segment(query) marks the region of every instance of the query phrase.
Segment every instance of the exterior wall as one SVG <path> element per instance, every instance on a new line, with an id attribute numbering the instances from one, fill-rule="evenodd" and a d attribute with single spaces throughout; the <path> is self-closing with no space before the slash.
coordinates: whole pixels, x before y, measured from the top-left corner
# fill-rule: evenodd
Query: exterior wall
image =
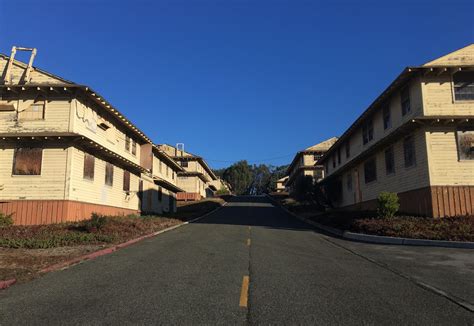
<path id="1" fill-rule="evenodd" d="M 337 171 L 344 165 L 355 157 L 369 148 L 375 143 L 389 134 L 404 123 L 417 116 L 423 115 L 423 106 L 420 79 L 416 78 L 409 83 L 410 93 L 411 111 L 404 116 L 402 114 L 400 92 L 397 92 L 386 102 L 390 108 L 392 126 L 384 131 L 383 118 L 383 109 L 384 105 L 382 105 L 374 113 L 372 117 L 374 132 L 374 138 L 366 144 L 363 144 L 362 133 L 362 127 L 358 128 L 346 141 L 338 145 L 341 153 L 341 164 L 338 163 L 337 154 L 337 148 L 326 161 L 328 172 L 328 176 Z M 349 141 L 350 149 L 350 154 L 349 158 L 346 157 L 345 148 L 345 144 Z M 336 168 L 333 167 L 333 160 L 336 160 Z"/>
<path id="2" fill-rule="evenodd" d="M 47 148 L 43 149 L 42 166 L 41 175 L 12 175 L 14 148 L 0 148 L 0 201 L 11 200 L 61 200 L 65 199 L 66 190 L 65 185 L 67 166 L 67 158 L 69 150 L 61 148 Z"/>
<path id="3" fill-rule="evenodd" d="M 3 94 L 0 103 L 13 105 L 16 111 L 0 111 L 0 133 L 27 133 L 47 131 L 54 132 L 69 132 L 70 107 L 70 100 L 64 97 L 43 96 L 46 100 L 44 115 L 44 119 L 40 120 L 25 120 L 18 117 L 18 113 L 28 108 L 34 101 L 38 94 L 26 92 L 18 95 L 9 95 L 5 100 Z"/>
<path id="4" fill-rule="evenodd" d="M 428 116 L 433 115 L 444 116 L 442 115 L 451 116 L 474 116 L 474 101 L 455 101 L 454 96 L 452 75 L 446 73 L 438 76 L 430 75 L 423 77 L 422 89 L 424 105 L 424 115 Z"/>
<path id="5" fill-rule="evenodd" d="M 357 204 L 357 190 L 360 186 L 360 201 L 363 202 L 371 200 L 375 200 L 382 191 L 401 193 L 420 188 L 429 186 L 429 177 L 427 151 L 425 132 L 423 129 L 417 129 L 412 134 L 415 142 L 416 162 L 415 166 L 405 168 L 404 163 L 403 138 L 392 144 L 394 150 L 395 164 L 395 173 L 387 175 L 385 167 L 385 156 L 384 152 L 386 147 L 378 151 L 368 159 L 375 157 L 376 161 L 376 167 L 377 179 L 366 184 L 364 176 L 364 161 L 343 174 L 342 183 L 342 199 L 335 203 L 338 207 Z M 352 189 L 348 190 L 347 179 L 350 175 L 352 179 Z"/>
<path id="6" fill-rule="evenodd" d="M 152 171 L 153 175 L 154 175 L 166 180 L 171 183 L 177 185 L 177 175 L 176 173 L 171 166 L 164 161 L 159 159 L 157 156 L 153 156 L 153 164 Z"/>
<path id="7" fill-rule="evenodd" d="M 91 139 L 111 151 L 116 153 L 137 164 L 140 164 L 140 144 L 137 142 L 137 151 L 134 156 L 131 152 L 131 143 L 130 146 L 130 150 L 126 152 L 125 145 L 125 141 L 126 135 L 130 136 L 136 141 L 131 132 L 126 132 L 123 127 L 119 125 L 111 115 L 100 112 L 96 105 L 90 102 L 75 99 L 72 104 L 73 110 L 73 118 L 71 131 L 85 136 Z M 110 127 L 108 130 L 104 130 L 98 126 L 101 120 L 101 116 Z"/>
<path id="8" fill-rule="evenodd" d="M 429 166 L 431 185 L 440 186 L 474 186 L 474 160 L 459 160 L 458 155 L 458 150 L 456 138 L 456 132 L 451 128 L 436 128 L 426 132 L 429 161 Z"/>
<path id="9" fill-rule="evenodd" d="M 113 177 L 113 185 L 109 186 L 105 184 L 105 170 L 106 162 L 96 157 L 95 160 L 95 171 L 93 180 L 84 179 L 83 175 L 84 159 L 84 152 L 75 148 L 71 148 L 72 154 L 71 170 L 69 188 L 69 196 L 65 199 L 96 204 L 124 208 L 134 210 L 138 210 L 139 204 L 139 200 L 137 195 L 138 189 L 139 176 L 130 172 L 130 190 L 128 194 L 123 189 L 123 178 L 124 170 L 114 164 Z"/>
<path id="10" fill-rule="evenodd" d="M 146 176 L 142 175 L 143 190 L 141 207 L 142 211 L 146 214 L 159 214 L 171 212 L 176 212 L 176 193 L 169 190 L 154 183 L 152 179 Z M 161 187 L 162 196 L 160 201 L 159 194 L 159 190 Z"/>

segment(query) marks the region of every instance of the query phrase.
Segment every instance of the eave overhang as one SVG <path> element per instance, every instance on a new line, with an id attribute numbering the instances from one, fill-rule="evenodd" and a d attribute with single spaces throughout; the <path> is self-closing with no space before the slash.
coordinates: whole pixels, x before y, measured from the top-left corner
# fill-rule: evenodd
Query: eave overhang
<path id="1" fill-rule="evenodd" d="M 184 192 L 184 190 L 176 185 L 160 177 L 153 175 L 152 178 L 155 183 L 156 184 L 161 186 L 165 188 L 174 192 Z"/>

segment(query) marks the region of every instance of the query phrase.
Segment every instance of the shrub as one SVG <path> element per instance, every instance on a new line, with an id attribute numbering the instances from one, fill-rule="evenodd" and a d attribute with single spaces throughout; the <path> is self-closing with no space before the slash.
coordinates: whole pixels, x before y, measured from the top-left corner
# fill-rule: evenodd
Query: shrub
<path id="1" fill-rule="evenodd" d="M 13 213 L 11 214 L 6 214 L 0 213 L 0 227 L 4 227 L 8 226 L 13 225 L 14 221 L 13 220 Z"/>
<path id="2" fill-rule="evenodd" d="M 394 217 L 398 210 L 400 205 L 399 204 L 399 199 L 397 194 L 396 193 L 386 192 L 381 192 L 378 197 L 377 200 L 377 207 L 378 205 L 377 212 L 379 217 L 382 218 L 390 218 Z"/>
<path id="3" fill-rule="evenodd" d="M 99 230 L 103 228 L 107 222 L 107 217 L 103 215 L 95 213 L 92 213 L 91 218 L 92 219 L 86 220 L 81 225 L 89 232 L 93 232 Z"/>

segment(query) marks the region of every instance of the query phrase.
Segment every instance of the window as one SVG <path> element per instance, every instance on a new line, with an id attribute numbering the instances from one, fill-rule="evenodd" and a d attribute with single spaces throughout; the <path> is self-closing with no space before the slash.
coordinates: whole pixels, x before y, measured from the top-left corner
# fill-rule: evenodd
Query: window
<path id="1" fill-rule="evenodd" d="M 131 191 L 130 190 L 130 172 L 128 171 L 124 171 L 123 178 L 123 190 L 127 192 Z"/>
<path id="2" fill-rule="evenodd" d="M 364 163 L 364 173 L 365 183 L 369 183 L 376 180 L 377 179 L 376 170 L 376 162 L 375 158 L 373 158 Z"/>
<path id="3" fill-rule="evenodd" d="M 318 153 L 317 153 L 313 155 L 313 158 L 316 163 L 322 156 L 322 154 Z"/>
<path id="4" fill-rule="evenodd" d="M 368 121 L 363 124 L 362 131 L 363 142 L 364 146 L 366 144 L 373 139 L 373 124 L 372 119 L 369 119 Z"/>
<path id="5" fill-rule="evenodd" d="M 341 155 L 340 146 L 337 151 L 337 156 L 338 164 L 341 164 Z"/>
<path id="6" fill-rule="evenodd" d="M 410 100 L 409 88 L 407 87 L 405 87 L 401 92 L 401 102 L 402 114 L 403 116 L 410 112 L 411 111 Z"/>
<path id="7" fill-rule="evenodd" d="M 131 141 L 130 137 L 126 135 L 125 138 L 125 149 L 128 153 L 130 150 L 130 141 Z"/>
<path id="8" fill-rule="evenodd" d="M 333 156 L 332 161 L 333 165 L 332 163 L 334 169 L 336 166 L 336 158 L 337 157 Z"/>
<path id="9" fill-rule="evenodd" d="M 16 148 L 14 152 L 13 164 L 13 168 L 12 175 L 41 175 L 42 157 L 42 148 Z"/>
<path id="10" fill-rule="evenodd" d="M 175 177 L 175 172 L 172 172 L 172 178 L 174 181 Z"/>
<path id="11" fill-rule="evenodd" d="M 416 165 L 415 145 L 413 136 L 410 136 L 405 138 L 403 143 L 404 153 L 404 157 L 405 167 L 410 167 Z"/>
<path id="12" fill-rule="evenodd" d="M 169 167 L 167 164 L 166 169 L 166 175 L 168 178 L 169 174 Z"/>
<path id="13" fill-rule="evenodd" d="M 162 191 L 162 187 L 159 187 L 158 190 L 158 200 L 161 201 L 162 201 L 163 193 Z"/>
<path id="14" fill-rule="evenodd" d="M 38 96 L 34 101 L 28 108 L 24 110 L 19 112 L 19 119 L 22 120 L 43 120 L 44 118 L 45 110 L 45 106 L 46 102 L 44 98 L 40 96 Z"/>
<path id="15" fill-rule="evenodd" d="M 456 101 L 469 100 L 474 100 L 474 71 L 459 71 L 453 75 L 454 89 L 454 96 Z"/>
<path id="16" fill-rule="evenodd" d="M 105 184 L 109 186 L 112 186 L 113 184 L 113 165 L 110 163 L 106 162 L 105 171 Z"/>
<path id="17" fill-rule="evenodd" d="M 325 168 L 326 176 L 329 172 L 329 167 L 328 163 L 325 163 Z"/>
<path id="18" fill-rule="evenodd" d="M 132 155 L 136 155 L 137 151 L 137 145 L 136 141 L 132 140 L 132 152 L 131 150 Z"/>
<path id="19" fill-rule="evenodd" d="M 395 163 L 393 146 L 390 146 L 389 148 L 385 150 L 385 163 L 386 173 L 387 175 L 395 173 Z"/>
<path id="20" fill-rule="evenodd" d="M 348 173 L 347 176 L 347 189 L 348 191 L 352 191 L 352 177 L 351 173 Z"/>
<path id="21" fill-rule="evenodd" d="M 345 149 L 346 158 L 349 158 L 350 156 L 350 146 L 349 141 L 347 144 L 346 142 Z"/>
<path id="22" fill-rule="evenodd" d="M 186 161 L 181 161 L 180 163 L 181 167 L 188 167 L 188 162 Z"/>
<path id="23" fill-rule="evenodd" d="M 83 178 L 89 180 L 94 180 L 95 162 L 95 158 L 94 156 L 87 153 L 84 153 L 84 161 L 83 174 Z"/>
<path id="24" fill-rule="evenodd" d="M 383 109 L 383 122 L 384 130 L 391 128 L 392 124 L 391 123 L 391 113 L 390 108 L 387 104 Z"/>
<path id="25" fill-rule="evenodd" d="M 472 130 L 461 130 L 457 131 L 457 138 L 458 152 L 459 160 L 474 160 L 474 129 L 470 129 Z"/>

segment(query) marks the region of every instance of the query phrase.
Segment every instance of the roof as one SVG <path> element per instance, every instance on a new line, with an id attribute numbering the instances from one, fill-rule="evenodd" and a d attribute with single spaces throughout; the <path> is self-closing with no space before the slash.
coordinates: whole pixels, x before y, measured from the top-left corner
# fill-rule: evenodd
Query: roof
<path id="1" fill-rule="evenodd" d="M 307 154 L 326 153 L 324 152 L 328 151 L 331 147 L 338 139 L 337 137 L 333 137 L 316 144 L 296 153 L 296 154 L 292 161 L 287 170 L 287 174 L 290 175 L 292 170 L 293 170 L 301 156 Z"/>
<path id="2" fill-rule="evenodd" d="M 0 85 L 0 89 L 15 90 L 24 90 L 28 88 L 35 88 L 42 91 L 63 91 L 65 92 L 73 90 L 78 90 L 84 93 L 87 97 L 91 99 L 102 108 L 112 114 L 120 124 L 144 141 L 151 143 L 151 140 L 116 108 L 101 95 L 99 93 L 88 86 L 75 83 L 50 73 L 33 66 L 34 71 L 41 73 L 58 80 L 57 82 L 35 83 L 4 85 Z M 13 64 L 22 68 L 26 69 L 27 65 L 23 62 L 14 59 Z M 4 54 L 0 53 L 0 57 L 8 61 L 10 57 Z"/>
<path id="3" fill-rule="evenodd" d="M 320 160 L 320 162 L 324 163 L 334 151 L 337 148 L 359 128 L 363 121 L 374 113 L 387 99 L 390 96 L 401 88 L 410 80 L 420 73 L 431 72 L 435 71 L 440 72 L 451 70 L 470 70 L 474 68 L 474 43 L 444 56 L 419 66 L 406 67 L 392 82 L 369 106 L 349 127 L 330 149 L 326 152 Z M 472 56 L 470 60 L 464 59 L 468 54 Z"/>
<path id="4" fill-rule="evenodd" d="M 175 171 L 184 171 L 184 169 L 178 163 L 162 150 L 157 145 L 153 144 L 152 147 L 153 152 L 164 161 L 168 163 Z"/>

